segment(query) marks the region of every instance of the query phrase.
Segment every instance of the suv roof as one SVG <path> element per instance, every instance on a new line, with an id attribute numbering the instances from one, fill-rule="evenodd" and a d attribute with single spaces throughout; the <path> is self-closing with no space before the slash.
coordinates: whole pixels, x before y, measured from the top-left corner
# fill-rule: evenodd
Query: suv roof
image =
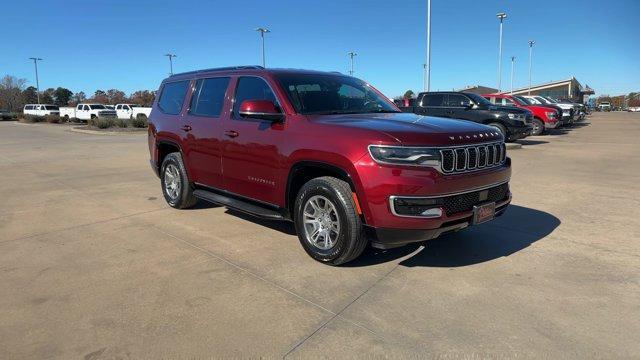
<path id="1" fill-rule="evenodd" d="M 211 68 L 191 71 L 174 74 L 169 77 L 169 79 L 185 77 L 189 75 L 193 75 L 215 73 L 232 73 L 236 74 L 261 72 L 264 73 L 296 73 L 319 74 L 345 75 L 336 71 L 331 72 L 301 69 L 281 68 L 266 68 L 256 65 L 247 65 L 245 66 L 235 66 L 229 67 Z"/>

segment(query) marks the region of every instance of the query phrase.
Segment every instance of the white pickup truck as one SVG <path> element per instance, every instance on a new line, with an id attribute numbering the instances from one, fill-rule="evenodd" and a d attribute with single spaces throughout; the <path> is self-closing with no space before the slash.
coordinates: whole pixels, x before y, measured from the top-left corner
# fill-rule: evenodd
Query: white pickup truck
<path id="1" fill-rule="evenodd" d="M 75 107 L 62 107 L 59 109 L 60 113 L 60 116 L 69 119 L 87 120 L 95 118 L 116 118 L 117 114 L 115 110 L 108 109 L 105 105 L 101 104 L 79 104 Z"/>
<path id="2" fill-rule="evenodd" d="M 26 115 L 44 116 L 49 115 L 59 115 L 59 107 L 55 105 L 47 104 L 26 104 L 23 109 L 23 113 Z"/>
<path id="3" fill-rule="evenodd" d="M 131 119 L 138 118 L 147 119 L 151 111 L 151 107 L 143 107 L 139 105 L 135 104 L 116 104 L 115 109 L 118 118 L 123 119 Z"/>

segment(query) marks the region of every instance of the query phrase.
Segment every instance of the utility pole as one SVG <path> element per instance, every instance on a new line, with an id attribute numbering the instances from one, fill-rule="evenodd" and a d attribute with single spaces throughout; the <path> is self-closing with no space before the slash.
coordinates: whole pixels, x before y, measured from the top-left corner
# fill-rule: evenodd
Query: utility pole
<path id="1" fill-rule="evenodd" d="M 262 66 L 265 67 L 266 67 L 265 54 L 265 38 L 264 34 L 267 33 L 271 32 L 269 29 L 260 27 L 261 28 L 257 28 L 254 30 L 260 32 L 262 43 Z"/>
<path id="2" fill-rule="evenodd" d="M 507 16 L 507 14 L 503 12 L 497 14 L 498 19 L 500 20 L 499 41 L 499 48 L 498 69 L 498 78 L 497 87 L 500 92 L 501 90 L 501 75 L 502 57 L 502 53 L 503 31 L 503 21 Z"/>
<path id="3" fill-rule="evenodd" d="M 37 100 L 38 104 L 40 104 L 39 91 L 39 84 L 38 69 L 37 62 L 43 60 L 43 59 L 35 57 L 28 58 L 34 61 L 35 70 L 36 82 L 37 96 Z"/>
<path id="4" fill-rule="evenodd" d="M 534 40 L 530 40 L 528 41 L 529 47 L 529 78 L 528 95 L 531 95 L 532 72 L 532 49 L 535 42 Z"/>
<path id="5" fill-rule="evenodd" d="M 513 94 L 514 74 L 515 58 L 516 58 L 515 56 L 511 56 L 511 89 L 510 94 Z"/>
<path id="6" fill-rule="evenodd" d="M 164 55 L 169 58 L 170 66 L 170 75 L 174 75 L 173 74 L 172 57 L 173 58 L 177 57 L 177 55 L 169 53 Z"/>
<path id="7" fill-rule="evenodd" d="M 427 0 L 427 23 L 426 28 L 427 26 L 426 51 L 426 59 L 424 67 L 425 76 L 424 87 L 424 91 L 430 91 L 430 84 L 431 62 L 431 0 Z"/>
<path id="8" fill-rule="evenodd" d="M 349 55 L 350 59 L 350 72 L 349 70 L 350 76 L 353 76 L 354 72 L 354 57 L 358 54 L 353 51 L 351 51 L 347 53 Z"/>

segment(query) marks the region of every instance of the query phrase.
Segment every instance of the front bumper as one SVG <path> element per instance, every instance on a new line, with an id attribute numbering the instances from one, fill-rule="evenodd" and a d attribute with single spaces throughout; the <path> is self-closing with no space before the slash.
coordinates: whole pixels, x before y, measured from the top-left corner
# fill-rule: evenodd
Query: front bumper
<path id="1" fill-rule="evenodd" d="M 562 125 L 562 121 L 559 121 L 556 120 L 552 121 L 544 122 L 544 124 L 545 128 L 549 129 L 553 129 L 558 128 Z"/>
<path id="2" fill-rule="evenodd" d="M 368 226 L 365 227 L 366 234 L 371 239 L 371 243 L 374 248 L 387 249 L 401 246 L 413 243 L 431 240 L 443 235 L 464 229 L 472 225 L 473 219 L 473 211 L 467 211 L 450 216 L 448 221 L 442 223 L 440 227 L 432 229 L 410 229 L 388 228 L 379 228 Z M 511 192 L 506 199 L 496 203 L 495 217 L 503 215 L 511 201 Z"/>

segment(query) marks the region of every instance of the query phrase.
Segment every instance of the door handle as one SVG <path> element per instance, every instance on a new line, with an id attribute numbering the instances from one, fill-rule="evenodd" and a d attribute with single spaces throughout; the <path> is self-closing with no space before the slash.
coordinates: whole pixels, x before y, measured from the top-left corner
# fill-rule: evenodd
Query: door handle
<path id="1" fill-rule="evenodd" d="M 239 134 L 237 131 L 231 130 L 227 130 L 229 131 L 225 131 L 224 134 L 229 137 L 234 138 L 240 135 Z"/>
<path id="2" fill-rule="evenodd" d="M 182 128 L 183 131 L 188 132 L 192 130 L 192 127 L 189 125 L 183 125 Z"/>

